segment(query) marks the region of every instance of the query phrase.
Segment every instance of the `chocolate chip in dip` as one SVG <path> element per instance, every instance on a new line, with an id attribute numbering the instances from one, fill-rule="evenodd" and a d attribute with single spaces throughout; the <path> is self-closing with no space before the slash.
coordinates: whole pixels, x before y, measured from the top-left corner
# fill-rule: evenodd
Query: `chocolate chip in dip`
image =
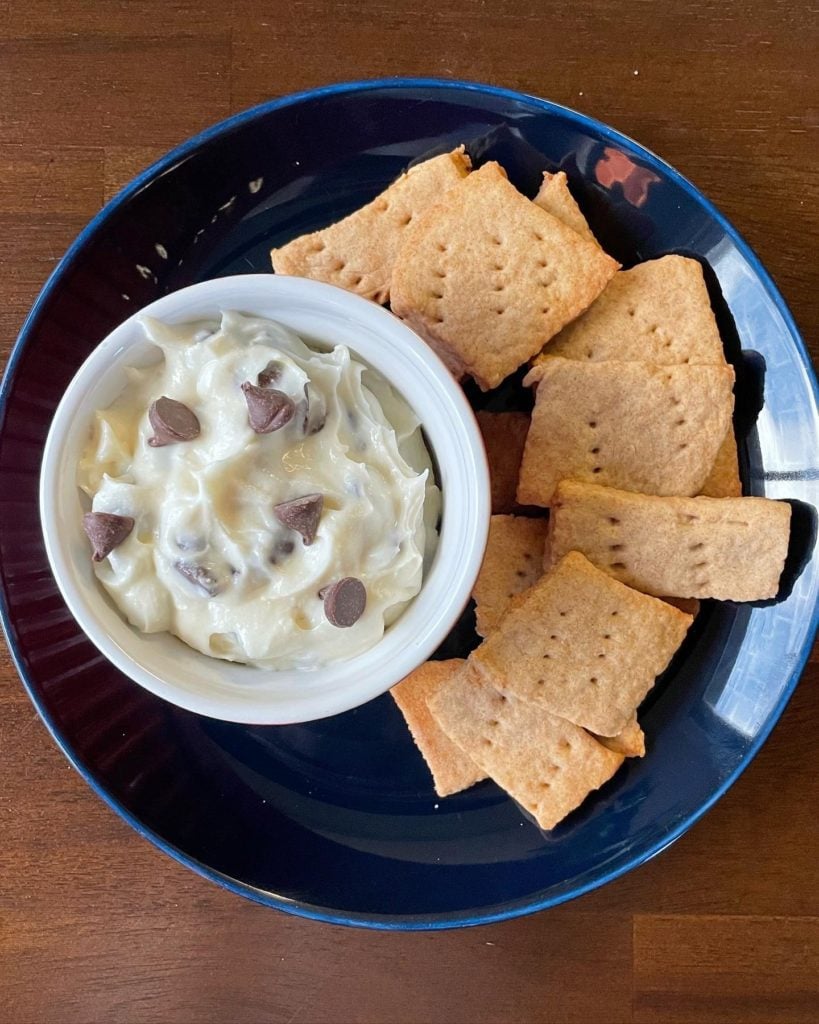
<path id="1" fill-rule="evenodd" d="M 280 503 L 274 506 L 273 511 L 277 519 L 285 526 L 300 533 L 306 546 L 311 545 L 315 539 L 323 507 L 324 498 L 318 492 Z"/>
<path id="2" fill-rule="evenodd" d="M 208 566 L 182 561 L 177 561 L 174 566 L 177 572 L 207 595 L 211 597 L 218 595 L 222 591 L 222 586 L 214 572 Z"/>
<path id="3" fill-rule="evenodd" d="M 320 595 L 323 599 L 325 613 L 329 622 L 336 627 L 343 628 L 351 627 L 361 618 L 366 606 L 367 594 L 363 583 L 355 577 L 345 577 L 323 588 Z"/>
<path id="4" fill-rule="evenodd" d="M 91 512 L 83 515 L 83 527 L 92 545 L 93 552 L 92 556 L 95 563 L 103 560 L 130 535 L 136 521 L 131 517 L 102 512 Z"/>
<path id="5" fill-rule="evenodd" d="M 163 395 L 149 407 L 149 421 L 154 431 L 154 436 L 148 439 L 148 444 L 152 447 L 159 447 L 193 440 L 199 436 L 201 428 L 198 419 L 191 409 L 182 403 Z"/>
<path id="6" fill-rule="evenodd" d="M 259 372 L 257 376 L 257 386 L 261 388 L 269 388 L 281 378 L 283 371 L 283 364 L 278 360 L 272 360 L 267 363 L 264 369 Z"/>
<path id="7" fill-rule="evenodd" d="M 248 412 L 248 421 L 253 431 L 258 434 L 272 433 L 287 425 L 295 414 L 295 406 L 291 398 L 283 392 L 275 389 L 257 386 L 246 380 L 241 386 L 246 400 Z"/>

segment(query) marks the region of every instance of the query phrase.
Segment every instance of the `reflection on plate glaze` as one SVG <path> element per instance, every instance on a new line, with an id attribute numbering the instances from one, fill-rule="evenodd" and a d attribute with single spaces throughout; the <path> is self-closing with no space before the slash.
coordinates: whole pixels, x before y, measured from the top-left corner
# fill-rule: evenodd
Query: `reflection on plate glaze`
<path id="1" fill-rule="evenodd" d="M 597 162 L 594 169 L 595 178 L 604 188 L 611 189 L 616 183 L 621 185 L 624 198 L 635 207 L 642 207 L 648 200 L 650 185 L 660 182 L 660 178 L 650 170 L 637 164 L 623 152 L 610 146 L 606 146 L 603 151 L 604 155 Z"/>

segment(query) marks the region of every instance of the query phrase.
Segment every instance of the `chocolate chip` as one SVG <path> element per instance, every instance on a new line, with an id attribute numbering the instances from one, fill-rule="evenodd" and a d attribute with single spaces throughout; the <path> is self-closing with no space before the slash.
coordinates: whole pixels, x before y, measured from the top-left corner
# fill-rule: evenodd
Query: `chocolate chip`
<path id="1" fill-rule="evenodd" d="M 258 373 L 257 380 L 257 385 L 262 388 L 268 388 L 275 383 L 281 378 L 283 371 L 283 364 L 276 360 L 271 360 L 263 370 Z"/>
<path id="2" fill-rule="evenodd" d="M 246 401 L 248 409 L 248 420 L 253 431 L 259 434 L 271 433 L 285 426 L 293 417 L 295 410 L 294 402 L 284 393 L 275 389 L 261 388 L 247 381 L 241 385 Z"/>
<path id="3" fill-rule="evenodd" d="M 215 574 L 208 567 L 187 562 L 180 561 L 175 563 L 174 567 L 184 578 L 198 587 L 209 596 L 216 596 L 222 588 Z"/>
<path id="4" fill-rule="evenodd" d="M 148 439 L 148 444 L 153 447 L 158 447 L 192 440 L 199 436 L 201 430 L 199 421 L 194 412 L 181 402 L 163 396 L 151 404 L 149 411 L 149 421 L 154 431 L 154 437 Z"/>
<path id="5" fill-rule="evenodd" d="M 295 549 L 295 545 L 292 540 L 284 539 L 279 539 L 275 544 L 269 558 L 270 564 L 276 565 L 283 558 L 292 554 Z"/>
<path id="6" fill-rule="evenodd" d="M 101 512 L 84 513 L 83 520 L 83 528 L 91 543 L 93 551 L 92 557 L 95 562 L 99 562 L 106 558 L 111 552 L 123 542 L 132 531 L 136 521 L 131 517 Z"/>
<path id="7" fill-rule="evenodd" d="M 323 495 L 316 493 L 303 496 L 299 498 L 277 504 L 273 509 L 274 515 L 285 526 L 300 533 L 306 546 L 312 544 L 315 539 L 323 507 Z"/>
<path id="8" fill-rule="evenodd" d="M 305 436 L 311 436 L 321 431 L 325 425 L 327 416 L 326 403 L 323 395 L 309 381 L 304 387 L 305 397 L 302 429 Z"/>
<path id="9" fill-rule="evenodd" d="M 352 577 L 346 577 L 322 589 L 321 593 L 323 598 L 325 614 L 329 622 L 336 627 L 345 628 L 354 625 L 359 619 L 365 610 L 367 597 L 364 585 L 359 579 Z"/>

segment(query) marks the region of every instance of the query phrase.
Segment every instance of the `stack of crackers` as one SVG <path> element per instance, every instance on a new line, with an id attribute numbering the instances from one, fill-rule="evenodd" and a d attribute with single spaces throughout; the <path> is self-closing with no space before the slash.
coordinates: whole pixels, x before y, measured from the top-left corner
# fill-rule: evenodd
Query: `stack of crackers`
<path id="1" fill-rule="evenodd" d="M 788 549 L 790 505 L 742 495 L 732 418 L 734 374 L 726 359 L 700 264 L 673 254 L 623 270 L 599 246 L 561 173 L 546 175 L 533 201 L 517 191 L 496 162 L 473 171 L 463 148 L 415 166 L 365 208 L 322 231 L 303 236 L 272 252 L 274 270 L 330 282 L 386 303 L 429 342 L 459 379 L 470 375 L 485 392 L 526 364 L 523 387 L 535 389 L 533 412 L 478 413 L 491 469 L 493 514 L 484 562 L 473 593 L 481 644 L 465 660 L 433 661 L 421 666 L 391 691 L 431 772 L 437 794 L 447 796 L 491 777 L 546 829 L 552 828 L 615 773 L 626 758 L 645 755 L 645 738 L 637 717 L 639 706 L 682 642 L 702 599 L 751 601 L 775 598 Z"/>

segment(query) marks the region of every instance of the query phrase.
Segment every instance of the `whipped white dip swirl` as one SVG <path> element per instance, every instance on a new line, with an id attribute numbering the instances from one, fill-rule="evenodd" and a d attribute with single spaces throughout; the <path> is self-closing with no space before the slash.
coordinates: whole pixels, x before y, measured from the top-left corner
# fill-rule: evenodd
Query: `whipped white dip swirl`
<path id="1" fill-rule="evenodd" d="M 292 332 L 270 321 L 225 311 L 220 322 L 171 326 L 145 318 L 144 330 L 164 358 L 145 368 L 129 368 L 127 386 L 111 406 L 96 413 L 94 428 L 78 469 L 78 485 L 91 497 L 93 512 L 133 518 L 133 529 L 94 568 L 98 578 L 129 622 L 146 633 L 169 631 L 204 654 L 274 668 L 311 668 L 352 657 L 373 646 L 420 588 L 425 567 L 434 553 L 441 500 L 418 421 L 406 403 L 383 378 L 338 346 L 330 351 L 313 350 Z M 329 621 L 320 591 L 351 576 L 366 589 L 366 608 L 349 629 Z M 293 403 L 291 419 L 267 433 L 255 432 L 243 383 L 278 391 Z M 157 417 L 151 424 L 148 410 L 163 396 L 183 405 L 198 419 L 199 434 L 178 439 L 172 431 L 157 444 Z M 314 538 L 291 527 L 275 506 L 320 494 L 321 507 Z"/>

